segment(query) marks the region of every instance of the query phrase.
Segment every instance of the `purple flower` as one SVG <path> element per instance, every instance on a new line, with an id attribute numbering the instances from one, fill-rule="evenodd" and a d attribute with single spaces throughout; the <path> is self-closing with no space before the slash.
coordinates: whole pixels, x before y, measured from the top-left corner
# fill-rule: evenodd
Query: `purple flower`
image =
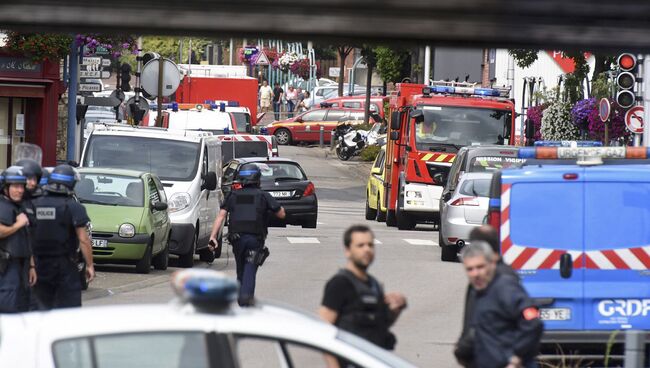
<path id="1" fill-rule="evenodd" d="M 122 46 L 123 49 L 128 49 L 130 45 L 128 44 L 130 43 L 123 43 Z"/>
<path id="2" fill-rule="evenodd" d="M 597 110 L 597 102 L 595 98 L 591 98 L 578 101 L 575 105 L 571 110 L 572 123 L 578 127 L 582 129 L 588 128 L 589 123 L 589 117 L 594 110 Z"/>
<path id="3" fill-rule="evenodd" d="M 533 106 L 527 110 L 527 116 L 529 120 L 533 122 L 535 128 L 535 132 L 534 139 L 537 140 L 542 140 L 541 133 L 541 124 L 544 110 L 549 106 L 543 105 Z"/>

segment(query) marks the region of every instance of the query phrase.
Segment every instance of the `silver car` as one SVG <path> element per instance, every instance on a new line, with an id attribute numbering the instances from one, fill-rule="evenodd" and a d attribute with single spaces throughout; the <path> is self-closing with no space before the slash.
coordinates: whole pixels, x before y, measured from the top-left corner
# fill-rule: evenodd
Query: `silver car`
<path id="1" fill-rule="evenodd" d="M 480 226 L 483 222 L 488 210 L 489 195 L 492 173 L 486 172 L 477 172 L 475 173 L 464 173 L 461 177 L 456 190 L 450 199 L 443 203 L 440 211 L 441 221 L 441 228 L 439 232 L 439 244 L 441 247 L 441 261 L 457 261 L 459 252 L 461 248 L 469 243 L 468 239 L 470 233 L 475 227 Z"/>

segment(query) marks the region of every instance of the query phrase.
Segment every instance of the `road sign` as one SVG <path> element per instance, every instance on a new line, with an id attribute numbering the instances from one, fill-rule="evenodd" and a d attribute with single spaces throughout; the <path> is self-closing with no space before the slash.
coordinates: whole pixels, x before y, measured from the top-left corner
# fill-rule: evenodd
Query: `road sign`
<path id="1" fill-rule="evenodd" d="M 611 110 L 611 105 L 608 98 L 601 98 L 600 102 L 599 103 L 599 116 L 601 120 L 601 121 L 605 123 L 609 118 Z"/>
<path id="2" fill-rule="evenodd" d="M 102 87 L 100 84 L 96 83 L 80 83 L 79 86 L 79 91 L 82 92 L 100 92 Z"/>
<path id="3" fill-rule="evenodd" d="M 93 65 L 100 65 L 105 67 L 111 65 L 111 61 L 109 59 L 105 59 L 101 57 L 83 57 L 83 59 L 81 65 L 88 65 L 86 66 Z"/>
<path id="4" fill-rule="evenodd" d="M 625 123 L 628 130 L 633 133 L 638 134 L 642 134 L 644 129 L 643 124 L 644 106 L 635 106 L 628 110 L 625 116 Z"/>
<path id="5" fill-rule="evenodd" d="M 270 63 L 268 58 L 265 52 L 261 52 L 256 61 L 256 65 L 269 65 Z"/>
<path id="6" fill-rule="evenodd" d="M 336 78 L 340 76 L 340 67 L 330 67 L 328 73 L 329 77 L 334 77 Z"/>
<path id="7" fill-rule="evenodd" d="M 95 78 L 106 79 L 110 78 L 110 71 L 90 70 L 80 70 L 79 73 L 79 77 L 82 78 Z"/>
<path id="8" fill-rule="evenodd" d="M 159 59 L 154 59 L 150 61 L 143 67 L 141 75 L 141 88 L 153 98 L 158 97 L 158 91 L 159 67 L 160 63 Z M 172 95 L 176 91 L 179 86 L 181 77 L 180 72 L 177 65 L 170 60 L 165 58 L 163 62 L 163 91 L 162 95 L 165 97 Z"/>

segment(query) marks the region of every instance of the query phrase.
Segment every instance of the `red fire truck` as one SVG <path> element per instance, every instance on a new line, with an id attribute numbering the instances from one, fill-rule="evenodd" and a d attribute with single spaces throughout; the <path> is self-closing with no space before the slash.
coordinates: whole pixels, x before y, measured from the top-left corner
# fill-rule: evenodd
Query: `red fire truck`
<path id="1" fill-rule="evenodd" d="M 419 84 L 399 84 L 390 97 L 390 113 L 389 136 L 384 163 L 385 177 L 383 202 L 387 210 L 386 217 L 387 225 L 406 230 L 414 228 L 417 223 L 439 223 L 439 200 L 448 171 L 460 147 L 470 145 L 501 145 L 514 144 L 515 115 L 514 102 L 499 95 L 504 91 L 488 88 L 476 88 L 464 83 L 447 82 L 430 86 Z"/>

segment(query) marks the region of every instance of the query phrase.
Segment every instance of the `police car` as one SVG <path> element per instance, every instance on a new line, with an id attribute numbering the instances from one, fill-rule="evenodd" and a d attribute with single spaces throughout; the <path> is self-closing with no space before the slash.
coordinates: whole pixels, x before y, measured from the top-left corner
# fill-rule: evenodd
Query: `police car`
<path id="1" fill-rule="evenodd" d="M 490 224 L 500 230 L 502 256 L 520 275 L 524 286 L 540 307 L 540 318 L 545 321 L 544 354 L 557 355 L 555 344 L 572 344 L 562 350 L 580 359 L 591 359 L 605 354 L 608 340 L 612 337 L 611 364 L 622 356 L 624 333 L 616 335 L 613 331 L 644 330 L 650 338 L 650 223 L 650 151 L 644 147 L 548 147 L 520 148 L 519 157 L 528 160 L 522 167 L 503 170 L 494 174 L 491 184 L 488 217 Z"/>
<path id="2" fill-rule="evenodd" d="M 90 307 L 0 316 L 0 362 L 7 367 L 37 367 L 41 368 L 104 367 L 234 368 L 245 367 L 326 367 L 326 358 L 367 368 L 414 367 L 408 362 L 366 341 L 319 320 L 290 309 L 265 304 L 247 308 L 232 306 L 239 293 L 236 282 L 215 271 L 194 269 L 177 272 L 172 278 L 172 286 L 179 298 L 168 305 L 141 305 Z"/>

